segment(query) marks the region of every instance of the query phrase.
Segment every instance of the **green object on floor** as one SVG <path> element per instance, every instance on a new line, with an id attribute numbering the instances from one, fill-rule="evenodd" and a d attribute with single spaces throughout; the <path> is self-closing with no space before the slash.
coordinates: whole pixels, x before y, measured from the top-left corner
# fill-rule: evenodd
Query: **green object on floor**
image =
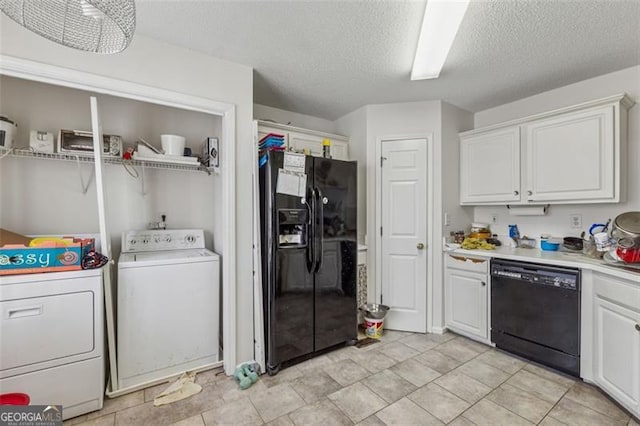
<path id="1" fill-rule="evenodd" d="M 251 379 L 245 375 L 243 368 L 243 366 L 237 367 L 234 373 L 234 377 L 238 383 L 241 390 L 244 390 L 250 387 L 253 383 Z"/>
<path id="2" fill-rule="evenodd" d="M 247 378 L 248 377 L 251 381 L 252 383 L 256 383 L 258 379 L 258 374 L 252 370 L 251 366 L 248 364 L 243 364 L 241 367 L 243 372 Z"/>

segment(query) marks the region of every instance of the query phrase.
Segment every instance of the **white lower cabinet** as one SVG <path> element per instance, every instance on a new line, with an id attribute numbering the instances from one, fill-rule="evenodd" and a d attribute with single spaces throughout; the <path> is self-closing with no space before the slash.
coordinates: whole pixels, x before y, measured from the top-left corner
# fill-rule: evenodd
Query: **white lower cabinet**
<path id="1" fill-rule="evenodd" d="M 489 327 L 489 282 L 488 278 L 489 266 L 489 259 L 475 258 L 448 254 L 445 259 L 445 315 L 446 327 L 450 330 L 482 342 L 489 343 L 488 331 Z"/>
<path id="2" fill-rule="evenodd" d="M 640 417 L 640 287 L 626 280 L 606 275 L 594 273 L 593 316 L 593 379 L 600 387 L 637 417 Z"/>

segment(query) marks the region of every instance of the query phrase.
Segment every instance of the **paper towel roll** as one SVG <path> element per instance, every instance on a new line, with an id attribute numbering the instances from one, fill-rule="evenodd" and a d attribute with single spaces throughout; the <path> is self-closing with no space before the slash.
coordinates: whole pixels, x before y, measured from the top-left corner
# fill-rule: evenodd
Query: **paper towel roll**
<path id="1" fill-rule="evenodd" d="M 538 216 L 545 215 L 549 206 L 548 205 L 536 206 L 512 206 L 508 205 L 507 207 L 510 215 L 519 216 Z"/>

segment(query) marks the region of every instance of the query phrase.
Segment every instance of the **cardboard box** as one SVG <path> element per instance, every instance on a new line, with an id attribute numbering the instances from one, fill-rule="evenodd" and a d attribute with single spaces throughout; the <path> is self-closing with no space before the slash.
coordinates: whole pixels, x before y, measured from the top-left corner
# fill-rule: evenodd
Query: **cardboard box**
<path id="1" fill-rule="evenodd" d="M 14 233 L 10 231 L 0 228 L 0 247 L 10 244 L 16 244 L 21 245 L 28 246 L 31 240 L 31 238 L 20 234 Z"/>
<path id="2" fill-rule="evenodd" d="M 3 244 L 0 248 L 0 275 L 7 275 L 65 271 L 82 270 L 82 260 L 88 251 L 94 248 L 94 239 L 78 239 L 68 236 L 69 244 L 64 244 L 55 241 L 43 243 L 36 247 L 28 247 L 28 244 Z M 8 241 L 13 242 L 18 241 L 13 237 L 9 238 L 9 232 L 3 243 Z"/>

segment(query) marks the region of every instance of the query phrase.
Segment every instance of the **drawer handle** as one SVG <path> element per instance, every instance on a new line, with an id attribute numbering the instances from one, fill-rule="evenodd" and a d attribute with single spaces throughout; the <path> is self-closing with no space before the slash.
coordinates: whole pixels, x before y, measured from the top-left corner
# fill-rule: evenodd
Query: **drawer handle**
<path id="1" fill-rule="evenodd" d="M 8 319 L 13 319 L 41 315 L 43 306 L 39 305 L 40 306 L 34 306 L 21 308 L 11 309 L 8 312 Z"/>
<path id="2" fill-rule="evenodd" d="M 486 286 L 486 282 L 483 281 L 481 282 L 482 286 Z"/>

